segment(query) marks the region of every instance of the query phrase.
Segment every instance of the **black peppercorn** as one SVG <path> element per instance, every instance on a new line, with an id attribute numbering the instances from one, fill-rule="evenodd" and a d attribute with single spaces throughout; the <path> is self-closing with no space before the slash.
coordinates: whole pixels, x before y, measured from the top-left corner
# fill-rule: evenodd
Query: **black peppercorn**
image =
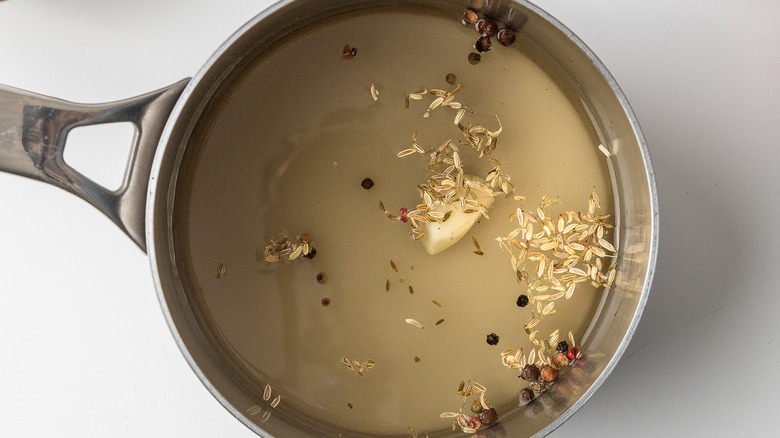
<path id="1" fill-rule="evenodd" d="M 531 402 L 530 401 L 534 400 L 535 396 L 534 392 L 528 388 L 524 388 L 520 393 L 520 396 L 523 401 Z"/>
<path id="2" fill-rule="evenodd" d="M 471 52 L 468 56 L 468 60 L 470 64 L 475 65 L 481 62 L 481 55 L 478 53 Z"/>
<path id="3" fill-rule="evenodd" d="M 316 255 L 316 250 L 314 247 L 310 247 L 309 252 L 302 257 L 309 259 L 313 259 Z"/>
<path id="4" fill-rule="evenodd" d="M 497 39 L 500 44 L 504 46 L 510 46 L 515 43 L 516 37 L 515 32 L 508 28 L 504 28 L 499 30 L 497 35 Z"/>
<path id="5" fill-rule="evenodd" d="M 497 35 L 498 31 L 498 24 L 493 20 L 484 18 L 477 21 L 475 25 L 476 30 L 483 36 L 493 37 Z"/>
<path id="6" fill-rule="evenodd" d="M 565 341 L 561 341 L 557 344 L 556 349 L 559 352 L 567 352 L 569 347 L 568 343 Z"/>
<path id="7" fill-rule="evenodd" d="M 524 294 L 523 294 L 519 296 L 517 300 L 517 306 L 521 307 L 525 307 L 528 304 L 529 300 L 528 296 Z"/>
<path id="8" fill-rule="evenodd" d="M 488 408 L 490 409 L 485 409 L 480 412 L 475 417 L 481 422 L 483 426 L 490 426 L 498 421 L 498 416 L 497 411 L 493 408 Z"/>
<path id="9" fill-rule="evenodd" d="M 366 189 L 367 190 L 371 189 L 374 185 L 374 183 L 372 179 L 370 178 L 366 178 L 362 180 L 361 184 L 362 188 Z"/>
<path id="10" fill-rule="evenodd" d="M 527 364 L 523 369 L 521 373 L 521 377 L 527 381 L 534 381 L 540 378 L 540 371 L 538 367 L 534 364 Z"/>
<path id="11" fill-rule="evenodd" d="M 486 342 L 490 345 L 497 345 L 499 341 L 499 337 L 496 333 L 492 333 L 486 336 Z"/>
<path id="12" fill-rule="evenodd" d="M 321 303 L 322 305 L 327 307 L 331 302 L 331 299 L 327 297 L 323 297 L 325 298 L 322 298 Z"/>
<path id="13" fill-rule="evenodd" d="M 477 51 L 481 53 L 483 53 L 489 51 L 492 45 L 490 38 L 486 36 L 481 36 L 476 42 L 474 46 Z"/>

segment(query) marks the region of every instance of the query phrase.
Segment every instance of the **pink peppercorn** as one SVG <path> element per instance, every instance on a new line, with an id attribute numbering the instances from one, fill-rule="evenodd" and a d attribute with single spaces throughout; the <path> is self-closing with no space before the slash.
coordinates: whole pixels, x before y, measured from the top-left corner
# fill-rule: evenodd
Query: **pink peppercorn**
<path id="1" fill-rule="evenodd" d="M 408 210 L 407 208 L 401 208 L 400 211 L 400 220 L 405 223 L 409 222 L 408 221 L 408 216 L 407 218 Z"/>
<path id="2" fill-rule="evenodd" d="M 568 351 L 567 356 L 568 359 L 572 360 L 576 359 L 579 352 L 579 350 L 575 347 L 570 347 Z"/>

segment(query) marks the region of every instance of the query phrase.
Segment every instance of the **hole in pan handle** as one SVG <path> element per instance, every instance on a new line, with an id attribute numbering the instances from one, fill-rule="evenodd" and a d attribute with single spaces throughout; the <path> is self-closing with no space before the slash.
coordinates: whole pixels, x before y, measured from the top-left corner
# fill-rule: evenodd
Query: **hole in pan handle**
<path id="1" fill-rule="evenodd" d="M 189 79 L 185 79 L 168 87 L 133 98 L 104 104 L 78 104 L 0 85 L 0 170 L 42 181 L 64 189 L 84 199 L 108 216 L 145 252 L 145 206 L 149 179 L 154 155 L 162 132 L 172 110 Z M 135 128 L 135 136 L 122 184 L 115 190 L 108 190 L 64 163 L 63 154 L 68 132 L 75 127 L 115 122 L 130 122 Z"/>

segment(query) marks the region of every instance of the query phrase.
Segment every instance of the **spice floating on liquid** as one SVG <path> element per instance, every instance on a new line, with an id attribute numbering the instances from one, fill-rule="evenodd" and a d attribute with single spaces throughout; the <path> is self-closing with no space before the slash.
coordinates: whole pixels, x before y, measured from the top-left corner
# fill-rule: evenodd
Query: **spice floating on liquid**
<path id="1" fill-rule="evenodd" d="M 356 372 L 359 376 L 363 376 L 363 374 L 367 369 L 371 369 L 375 366 L 375 362 L 372 360 L 367 360 L 361 363 L 361 362 L 345 357 L 342 357 L 341 362 L 348 369 Z"/>
<path id="2" fill-rule="evenodd" d="M 374 181 L 370 178 L 364 178 L 361 183 L 361 187 L 365 189 L 366 190 L 370 190 L 374 185 Z"/>
<path id="3" fill-rule="evenodd" d="M 216 278 L 219 279 L 223 278 L 225 276 L 226 272 L 226 265 L 223 263 L 221 263 L 218 268 Z"/>
<path id="4" fill-rule="evenodd" d="M 357 48 L 354 48 L 349 45 L 345 45 L 342 50 L 341 54 L 341 58 L 345 60 L 350 60 L 354 58 L 356 56 L 357 52 Z"/>
<path id="5" fill-rule="evenodd" d="M 266 262 L 278 262 L 286 259 L 291 261 L 301 256 L 308 258 L 314 257 L 305 257 L 310 254 L 317 253 L 311 245 L 312 241 L 312 236 L 308 233 L 303 233 L 298 235 L 293 239 L 284 238 L 278 241 L 270 240 L 268 245 L 264 249 L 263 255 Z"/>
<path id="6" fill-rule="evenodd" d="M 323 272 L 321 272 L 317 274 L 316 279 L 318 283 L 323 284 L 327 283 L 328 279 L 328 277 L 327 273 Z"/>
<path id="7" fill-rule="evenodd" d="M 409 318 L 405 320 L 406 323 L 421 329 L 424 329 L 424 327 L 421 323 L 414 319 Z"/>

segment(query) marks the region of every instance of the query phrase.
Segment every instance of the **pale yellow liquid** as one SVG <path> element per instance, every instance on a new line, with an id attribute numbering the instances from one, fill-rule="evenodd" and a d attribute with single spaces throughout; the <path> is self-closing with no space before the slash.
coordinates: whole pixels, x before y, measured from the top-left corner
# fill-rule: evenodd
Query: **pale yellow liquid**
<path id="1" fill-rule="evenodd" d="M 531 306 L 519 309 L 514 302 L 526 288 L 518 284 L 506 253 L 501 253 L 494 239 L 514 229 L 508 219 L 518 202 L 499 198 L 490 209 L 491 220 L 480 220 L 461 242 L 433 257 L 409 237 L 409 225 L 387 219 L 377 206 L 381 199 L 391 212 L 420 203 L 415 185 L 426 181 L 425 156 L 395 157 L 409 145 L 414 131 L 419 131 L 419 142 L 425 149 L 462 136 L 452 122 L 456 111 L 440 107 L 426 120 L 422 116 L 431 99 L 404 106 L 404 94 L 423 88 L 453 89 L 443 78 L 453 72 L 464 87 L 455 99 L 475 110 L 465 121 L 497 129 L 496 114 L 505 126 L 494 155 L 533 209 L 545 194 L 562 202 L 549 213 L 587 209 L 587 195 L 596 190 L 602 201 L 602 212 L 612 212 L 611 191 L 604 156 L 598 152 L 594 133 L 568 90 L 552 79 L 553 70 L 520 37 L 512 48 L 495 45 L 479 65 L 468 64 L 467 56 L 477 34 L 453 17 L 388 12 L 352 17 L 298 37 L 244 71 L 231 92 L 226 95 L 199 152 L 191 159 L 193 187 L 183 198 L 186 224 L 179 239 L 188 240 L 192 282 L 201 286 L 194 292 L 213 329 L 245 373 L 282 396 L 282 406 L 343 431 L 379 435 L 406 435 L 408 425 L 423 434 L 449 429 L 452 423 L 438 414 L 459 409 L 458 383 L 471 378 L 487 387 L 487 397 L 502 416 L 517 406 L 517 394 L 528 384 L 501 363 L 499 353 L 506 349 L 533 348 L 522 326 L 531 319 Z M 556 303 L 557 312 L 539 324 L 541 338 L 558 328 L 564 339 L 570 329 L 580 340 L 603 293 L 583 283 L 571 300 Z M 271 240 L 304 232 L 312 234 L 317 252 L 315 259 L 271 264 L 256 255 Z M 466 172 L 484 176 L 491 165 L 470 152 L 463 152 Z M 339 363 L 342 357 L 377 363 L 360 376 Z M 340 58 L 345 43 L 358 48 L 357 56 L 348 62 Z M 493 331 L 501 337 L 498 346 L 488 345 L 485 339 Z M 471 235 L 479 241 L 485 256 L 475 255 Z M 376 185 L 367 191 L 359 183 L 369 176 Z M 425 325 L 421 330 L 403 322 L 410 317 Z M 368 91 L 373 82 L 380 91 L 378 103 Z M 326 285 L 315 281 L 318 272 L 328 273 Z M 226 276 L 217 278 L 219 264 L 225 263 Z M 320 301 L 325 296 L 333 301 L 326 308 Z"/>

